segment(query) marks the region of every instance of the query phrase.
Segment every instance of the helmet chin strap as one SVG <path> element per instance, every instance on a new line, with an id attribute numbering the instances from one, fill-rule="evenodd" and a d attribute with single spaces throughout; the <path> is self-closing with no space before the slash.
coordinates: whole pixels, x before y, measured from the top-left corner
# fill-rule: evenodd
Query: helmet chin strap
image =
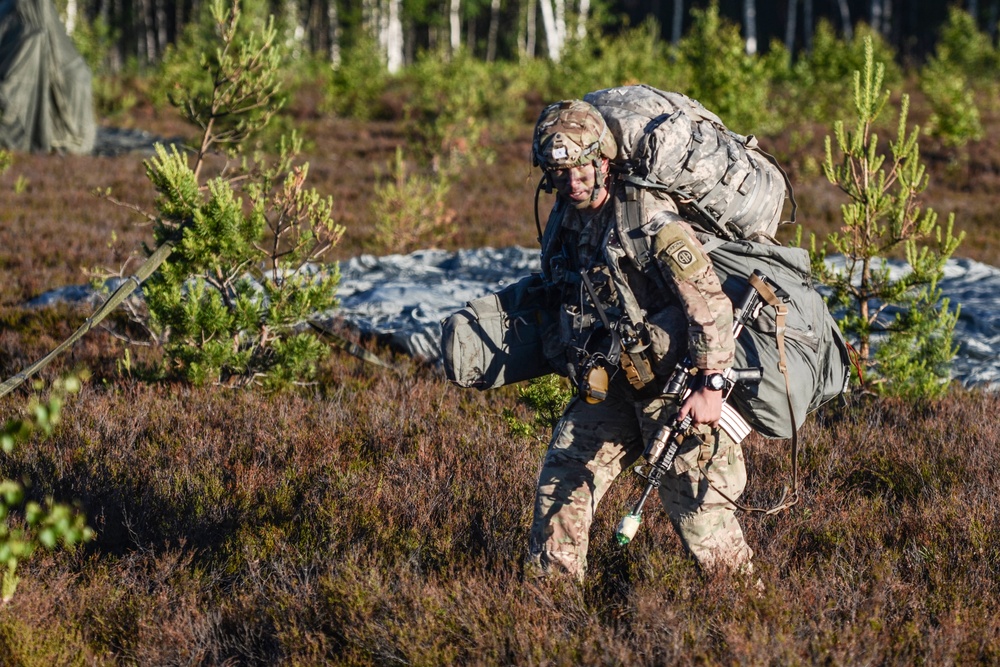
<path id="1" fill-rule="evenodd" d="M 600 156 L 592 161 L 593 166 L 595 170 L 595 184 L 591 194 L 591 203 L 595 202 L 599 198 L 601 189 L 606 187 L 604 182 L 607 177 L 607 175 L 602 172 L 602 162 Z"/>

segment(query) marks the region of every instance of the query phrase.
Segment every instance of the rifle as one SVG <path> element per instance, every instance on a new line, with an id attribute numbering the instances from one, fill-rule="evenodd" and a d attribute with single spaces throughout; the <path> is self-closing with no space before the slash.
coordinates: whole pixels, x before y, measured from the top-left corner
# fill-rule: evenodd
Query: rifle
<path id="1" fill-rule="evenodd" d="M 661 426 L 649 442 L 643 454 L 648 466 L 645 472 L 638 466 L 634 472 L 647 482 L 643 492 L 632 511 L 621 520 L 616 532 L 616 538 L 620 545 L 627 545 L 634 537 L 641 523 L 643 506 L 653 490 L 659 487 L 663 476 L 672 466 L 684 435 L 691 426 L 691 417 L 689 413 L 683 420 L 675 419 L 673 423 Z M 722 414 L 720 420 L 720 426 L 736 443 L 740 443 L 752 431 L 751 427 L 727 400 L 736 384 L 743 382 L 759 382 L 763 374 L 763 368 L 757 367 L 744 369 L 728 369 L 723 373 L 726 383 L 723 392 Z M 758 270 L 754 270 L 746 293 L 734 312 L 733 335 L 734 340 L 739 337 L 747 323 L 756 318 L 764 304 L 761 294 L 754 286 L 754 282 L 762 282 L 769 286 L 779 298 L 788 301 L 788 294 Z M 687 356 L 675 369 L 662 392 L 663 396 L 676 396 L 680 404 L 691 392 L 690 383 L 696 370 Z"/>

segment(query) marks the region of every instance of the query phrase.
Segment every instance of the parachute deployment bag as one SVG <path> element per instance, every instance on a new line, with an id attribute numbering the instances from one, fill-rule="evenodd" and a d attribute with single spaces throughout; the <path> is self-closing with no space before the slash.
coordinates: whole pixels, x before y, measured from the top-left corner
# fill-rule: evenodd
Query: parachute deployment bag
<path id="1" fill-rule="evenodd" d="M 484 390 L 535 378 L 551 373 L 552 369 L 543 353 L 542 334 L 553 322 L 553 310 L 546 308 L 546 292 L 540 275 L 532 274 L 496 292 L 474 300 L 442 322 L 442 359 L 448 380 L 462 387 Z"/>
<path id="2" fill-rule="evenodd" d="M 793 437 L 793 429 L 802 425 L 807 415 L 843 392 L 849 379 L 849 360 L 847 346 L 821 295 L 816 291 L 811 276 L 808 253 L 803 249 L 740 241 L 723 242 L 708 235 L 699 234 L 727 296 L 735 303 L 741 299 L 749 283 L 748 279 L 755 269 L 760 270 L 789 296 L 783 303 L 784 321 L 779 323 L 775 308 L 764 306 L 756 318 L 746 326 L 736 343 L 735 367 L 762 367 L 764 376 L 759 384 L 739 383 L 730 397 L 736 408 L 758 432 L 767 437 L 785 439 Z M 783 324 L 784 359 L 777 338 L 779 324 Z M 783 364 L 787 373 L 780 371 Z"/>

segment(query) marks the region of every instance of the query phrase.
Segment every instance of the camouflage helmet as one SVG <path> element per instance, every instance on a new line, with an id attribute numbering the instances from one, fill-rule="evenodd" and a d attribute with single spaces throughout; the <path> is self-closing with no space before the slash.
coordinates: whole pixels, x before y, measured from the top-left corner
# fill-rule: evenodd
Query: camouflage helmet
<path id="1" fill-rule="evenodd" d="M 583 100 L 566 100 L 548 106 L 541 114 L 535 128 L 532 150 L 532 163 L 546 170 L 568 168 L 596 161 L 603 157 L 613 159 L 617 152 L 617 144 L 603 117 L 595 107 Z"/>

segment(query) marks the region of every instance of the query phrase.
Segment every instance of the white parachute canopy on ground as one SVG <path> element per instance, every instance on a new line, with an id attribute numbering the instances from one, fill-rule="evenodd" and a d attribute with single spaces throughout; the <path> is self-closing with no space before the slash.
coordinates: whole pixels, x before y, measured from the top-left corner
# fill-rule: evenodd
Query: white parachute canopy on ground
<path id="1" fill-rule="evenodd" d="M 90 70 L 74 46 L 59 18 L 52 0 L 0 0 L 0 148 L 26 152 L 49 152 L 90 153 L 94 146 L 96 131 L 93 108 Z"/>
<path id="2" fill-rule="evenodd" d="M 316 320 L 327 324 L 340 323 L 367 336 L 373 336 L 412 356 L 433 362 L 441 357 L 441 321 L 472 300 L 496 291 L 539 269 L 539 253 L 537 249 L 509 247 L 499 249 L 485 248 L 456 251 L 424 250 L 405 255 L 374 256 L 364 255 L 341 262 L 340 307 L 332 312 L 317 315 Z M 961 314 L 954 337 L 959 350 L 952 366 L 952 377 L 965 385 L 1000 391 L 1000 268 L 967 259 L 951 259 L 939 284 L 952 309 L 961 303 Z M 58 302 L 96 302 L 101 300 L 88 285 L 62 287 L 28 301 L 29 306 L 43 307 Z M 907 270 L 904 262 L 892 262 L 894 272 Z"/>

